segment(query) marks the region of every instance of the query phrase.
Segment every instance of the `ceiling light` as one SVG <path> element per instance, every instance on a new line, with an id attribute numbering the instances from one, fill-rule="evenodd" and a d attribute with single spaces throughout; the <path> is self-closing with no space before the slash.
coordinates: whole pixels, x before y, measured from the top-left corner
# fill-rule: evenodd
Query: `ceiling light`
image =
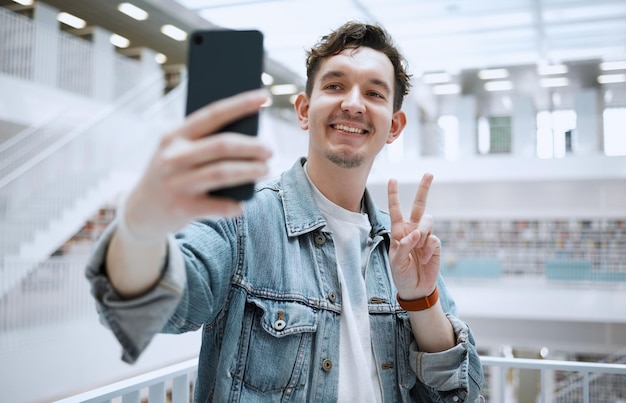
<path id="1" fill-rule="evenodd" d="M 136 20 L 142 21 L 148 19 L 148 13 L 144 10 L 130 3 L 125 2 L 118 5 L 118 10 Z"/>
<path id="2" fill-rule="evenodd" d="M 502 80 L 504 81 L 494 81 L 486 82 L 484 86 L 485 90 L 488 91 L 505 91 L 513 89 L 513 84 L 512 82 L 507 80 Z"/>
<path id="3" fill-rule="evenodd" d="M 569 82 L 567 77 L 556 77 L 554 78 L 544 78 L 540 80 L 540 85 L 543 87 L 559 87 L 568 86 Z"/>
<path id="4" fill-rule="evenodd" d="M 443 84 L 441 85 L 437 85 L 433 86 L 432 90 L 433 94 L 438 95 L 449 95 L 458 94 L 462 91 L 460 85 L 456 84 Z"/>
<path id="5" fill-rule="evenodd" d="M 161 32 L 165 35 L 173 39 L 178 41 L 182 41 L 186 40 L 187 37 L 187 33 L 179 28 L 170 24 L 166 24 L 161 27 Z"/>
<path id="6" fill-rule="evenodd" d="M 262 81 L 264 85 L 268 86 L 273 84 L 274 83 L 274 79 L 273 76 L 265 72 L 263 72 L 262 75 Z"/>
<path id="7" fill-rule="evenodd" d="M 547 65 L 539 66 L 538 69 L 538 74 L 543 75 L 553 75 L 566 74 L 568 71 L 568 67 L 565 65 L 559 64 L 561 65 Z"/>
<path id="8" fill-rule="evenodd" d="M 85 20 L 82 19 L 71 14 L 64 12 L 60 12 L 57 16 L 58 21 L 77 29 L 80 29 L 85 28 L 86 24 Z"/>
<path id="9" fill-rule="evenodd" d="M 479 78 L 484 80 L 495 79 L 500 79 L 507 78 L 509 75 L 508 70 L 504 69 L 486 69 L 484 70 L 480 70 L 478 74 Z"/>
<path id="10" fill-rule="evenodd" d="M 606 75 L 599 75 L 597 79 L 598 83 L 603 84 L 615 83 L 626 82 L 626 74 L 610 74 Z"/>
<path id="11" fill-rule="evenodd" d="M 159 64 L 164 64 L 167 60 L 167 56 L 162 53 L 157 53 L 155 56 L 155 61 Z"/>
<path id="12" fill-rule="evenodd" d="M 29 6 L 33 5 L 33 0 L 12 0 L 15 2 L 21 5 L 25 6 Z"/>
<path id="13" fill-rule="evenodd" d="M 271 93 L 274 95 L 288 95 L 295 94 L 298 90 L 297 86 L 294 84 L 281 84 L 277 85 L 273 85 L 270 89 Z"/>
<path id="14" fill-rule="evenodd" d="M 612 61 L 610 62 L 604 62 L 599 65 L 600 69 L 604 71 L 626 69 L 626 61 Z"/>
<path id="15" fill-rule="evenodd" d="M 110 43 L 117 47 L 121 48 L 125 48 L 129 46 L 130 45 L 130 41 L 126 38 L 117 34 L 112 34 L 110 37 Z"/>
<path id="16" fill-rule="evenodd" d="M 422 76 L 422 81 L 427 84 L 435 84 L 446 83 L 450 81 L 451 77 L 449 73 L 445 72 L 441 72 L 439 73 L 427 73 Z"/>

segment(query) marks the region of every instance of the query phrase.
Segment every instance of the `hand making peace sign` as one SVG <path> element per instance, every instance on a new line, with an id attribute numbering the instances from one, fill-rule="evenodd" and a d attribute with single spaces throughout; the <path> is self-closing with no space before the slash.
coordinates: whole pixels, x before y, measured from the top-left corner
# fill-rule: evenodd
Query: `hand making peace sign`
<path id="1" fill-rule="evenodd" d="M 429 189 L 433 179 L 433 175 L 426 172 L 420 182 L 418 190 L 413 203 L 409 220 L 405 221 L 402 215 L 398 194 L 398 182 L 394 179 L 390 180 L 388 186 L 388 198 L 392 237 L 389 255 L 392 275 L 400 297 L 406 300 L 412 300 L 422 298 L 429 295 L 434 291 L 439 272 L 441 243 L 438 237 L 432 235 L 433 217 L 424 213 Z"/>

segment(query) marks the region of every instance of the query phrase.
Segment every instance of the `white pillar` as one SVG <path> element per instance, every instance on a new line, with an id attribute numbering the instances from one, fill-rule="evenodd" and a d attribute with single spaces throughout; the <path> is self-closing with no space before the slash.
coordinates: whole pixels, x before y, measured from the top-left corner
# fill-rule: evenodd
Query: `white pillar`
<path id="1" fill-rule="evenodd" d="M 112 102 L 115 97 L 115 51 L 114 47 L 110 42 L 110 37 L 111 33 L 101 28 L 95 27 L 92 38 L 94 49 L 94 61 L 92 83 L 93 83 L 92 92 L 93 97 L 101 101 L 108 102 Z"/>
<path id="2" fill-rule="evenodd" d="M 520 95 L 517 95 L 512 98 L 512 151 L 512 155 L 520 157 L 535 157 L 536 153 L 536 131 L 537 131 L 535 106 L 532 97 Z"/>
<path id="3" fill-rule="evenodd" d="M 140 58 L 142 72 L 144 77 L 148 77 L 157 72 L 162 72 L 161 65 L 156 62 L 156 58 L 157 52 L 151 49 L 147 48 L 142 48 Z"/>
<path id="4" fill-rule="evenodd" d="M 576 95 L 575 102 L 575 110 L 577 117 L 576 128 L 573 149 L 574 153 L 578 155 L 591 155 L 598 154 L 602 149 L 601 132 L 601 112 L 599 91 L 596 89 L 579 89 Z"/>
<path id="5" fill-rule="evenodd" d="M 57 20 L 58 10 L 44 3 L 36 2 L 34 11 L 35 33 L 34 47 L 33 68 L 33 77 L 34 81 L 40 84 L 48 86 L 55 87 L 57 83 L 57 78 L 58 62 L 57 64 L 58 52 L 59 22 Z"/>
<path id="6" fill-rule="evenodd" d="M 151 49 L 147 48 L 143 48 L 141 51 L 140 64 L 141 62 L 141 79 L 145 79 L 153 76 L 159 74 L 161 75 L 161 86 L 153 87 L 154 93 L 150 96 L 153 96 L 155 101 L 161 98 L 163 95 L 165 87 L 165 73 L 162 68 L 160 64 L 156 62 L 156 58 L 157 52 Z M 134 84 L 140 84 L 138 82 Z"/>
<path id="7" fill-rule="evenodd" d="M 477 106 L 476 96 L 464 95 L 459 97 L 458 97 L 455 114 L 458 118 L 459 132 L 459 159 L 474 158 L 477 154 L 477 118 L 476 114 Z"/>

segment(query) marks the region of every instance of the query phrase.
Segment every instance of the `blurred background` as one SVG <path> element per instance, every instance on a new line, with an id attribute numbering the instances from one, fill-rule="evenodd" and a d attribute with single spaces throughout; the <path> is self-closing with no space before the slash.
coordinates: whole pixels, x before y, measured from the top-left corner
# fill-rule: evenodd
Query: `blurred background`
<path id="1" fill-rule="evenodd" d="M 187 37 L 196 29 L 260 29 L 265 35 L 266 56 L 263 80 L 273 99 L 262 111 L 260 135 L 274 148 L 271 176 L 291 166 L 297 156 L 306 154 L 307 136 L 297 127 L 292 103 L 294 95 L 303 90 L 305 53 L 319 38 L 349 19 L 383 24 L 407 58 L 413 87 L 403 106 L 410 120 L 402 136 L 380 154 L 367 185 L 380 206 L 386 206 L 386 181 L 391 177 L 399 178 L 402 206 L 409 207 L 419 180 L 427 170 L 436 176 L 429 197 L 429 211 L 435 218 L 435 232 L 443 242 L 443 273 L 463 318 L 476 333 L 478 351 L 487 359 L 485 399 L 492 402 L 626 402 L 626 99 L 626 3 L 622 0 L 473 0 L 131 0 L 0 0 L 0 369 L 0 401 L 39 402 L 63 398 L 197 356 L 200 335 L 158 336 L 135 366 L 121 363 L 121 350 L 111 334 L 99 324 L 83 272 L 87 253 L 115 214 L 118 197 L 132 185 L 163 134 L 183 121 L 186 90 Z M 582 373 L 569 369 L 537 366 L 529 369 L 520 364 L 525 359 L 572 363 L 620 364 L 616 373 Z M 507 360 L 504 367 L 488 357 Z"/>

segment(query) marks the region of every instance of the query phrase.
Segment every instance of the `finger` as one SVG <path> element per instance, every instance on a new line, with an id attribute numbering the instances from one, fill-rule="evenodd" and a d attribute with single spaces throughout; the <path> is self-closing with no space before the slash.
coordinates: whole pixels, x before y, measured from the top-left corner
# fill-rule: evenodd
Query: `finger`
<path id="1" fill-rule="evenodd" d="M 178 133 L 189 139 L 196 139 L 215 132 L 223 127 L 227 124 L 259 111 L 262 105 L 268 100 L 267 90 L 260 90 L 248 91 L 214 102 L 196 111 L 189 116 L 186 122 Z"/>
<path id="2" fill-rule="evenodd" d="M 191 170 L 183 174 L 172 177 L 169 184 L 172 192 L 181 192 L 189 194 L 203 194 L 209 191 L 255 182 L 268 174 L 268 168 L 266 164 L 258 161 L 224 161 L 218 163 L 205 165 L 196 169 Z"/>
<path id="3" fill-rule="evenodd" d="M 396 179 L 390 179 L 388 183 L 388 206 L 392 227 L 394 223 L 402 222 L 403 220 L 402 213 L 399 200 L 398 191 L 398 183 Z"/>
<path id="4" fill-rule="evenodd" d="M 169 144 L 163 155 L 164 160 L 163 162 L 177 168 L 185 168 L 197 166 L 220 160 L 232 159 L 265 161 L 270 158 L 272 154 L 271 150 L 256 137 L 233 133 L 225 133 L 212 136 L 208 136 L 195 141 L 191 141 L 187 139 L 179 138 Z"/>
<path id="5" fill-rule="evenodd" d="M 439 238 L 434 235 L 430 235 L 426 240 L 423 247 L 421 252 L 419 255 L 419 263 L 423 265 L 427 264 L 435 256 L 439 256 L 441 247 L 441 242 Z"/>
<path id="6" fill-rule="evenodd" d="M 407 260 L 410 253 L 419 241 L 420 237 L 420 233 L 417 231 L 413 231 L 398 241 L 396 246 L 396 250 L 393 256 L 393 259 L 390 263 L 392 267 L 397 268 L 403 267 L 407 264 Z"/>
<path id="7" fill-rule="evenodd" d="M 434 177 L 431 173 L 425 173 L 422 178 L 420 182 L 416 196 L 414 200 L 411 212 L 411 216 L 410 220 L 415 223 L 420 222 L 426 208 L 427 196 L 432 182 Z"/>
<path id="8" fill-rule="evenodd" d="M 422 247 L 430 236 L 431 235 L 434 223 L 433 217 L 427 214 L 422 216 L 421 220 L 419 222 L 418 229 L 417 229 L 420 233 L 420 241 L 416 247 Z"/>

